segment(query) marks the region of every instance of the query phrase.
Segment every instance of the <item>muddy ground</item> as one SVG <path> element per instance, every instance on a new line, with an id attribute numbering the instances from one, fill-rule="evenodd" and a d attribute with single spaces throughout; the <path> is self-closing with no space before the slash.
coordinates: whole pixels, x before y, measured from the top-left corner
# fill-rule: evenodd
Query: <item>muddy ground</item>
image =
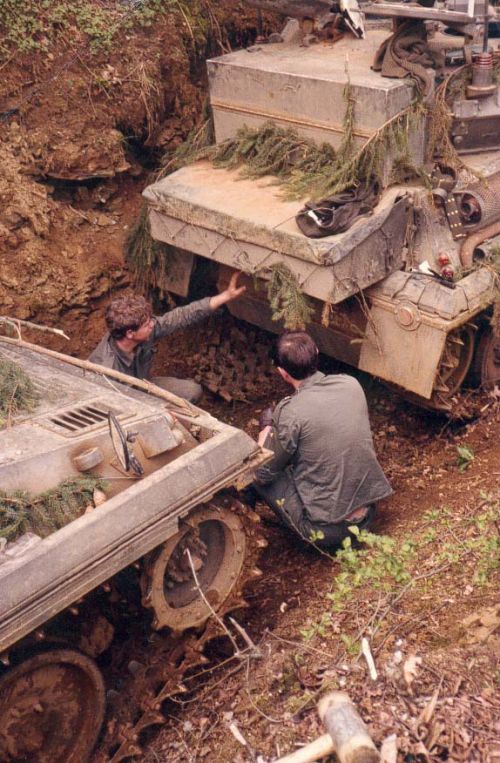
<path id="1" fill-rule="evenodd" d="M 275 524 L 269 511 L 261 504 L 262 532 L 269 544 L 259 560 L 262 576 L 245 588 L 248 607 L 237 616 L 258 649 L 258 655 L 237 660 L 227 638 L 206 651 L 215 662 L 183 681 L 186 693 L 165 704 L 166 726 L 150 741 L 144 736 L 144 761 L 211 761 L 271 761 L 322 734 L 315 706 L 318 697 L 335 688 L 350 692 L 378 745 L 395 733 L 399 762 L 434 761 L 498 761 L 500 736 L 498 690 L 500 654 L 498 592 L 498 505 L 500 477 L 499 408 L 497 396 L 482 394 L 476 401 L 481 416 L 468 422 L 455 422 L 409 405 L 366 376 L 358 374 L 368 398 L 378 456 L 394 488 L 394 495 L 380 505 L 375 531 L 394 540 L 396 548 L 379 553 L 380 573 L 375 562 L 359 559 L 354 568 L 374 575 L 358 588 L 348 586 L 332 604 L 339 573 L 349 569 L 338 560 L 318 553 Z M 263 380 L 261 393 L 248 403 L 222 401 L 206 391 L 203 403 L 210 411 L 256 436 L 258 414 L 264 406 L 288 392 L 280 379 L 271 376 Z M 159 351 L 158 368 L 167 366 L 179 375 L 196 373 L 193 351 L 201 333 L 186 332 L 183 342 Z M 361 637 L 367 637 L 375 662 L 378 677 L 371 681 L 365 659 L 359 653 Z M 408 541 L 415 543 L 414 551 L 406 558 L 404 548 Z M 222 336 L 231 330 L 232 323 L 222 319 Z M 213 330 L 207 326 L 200 336 L 209 342 Z M 323 369 L 331 370 L 332 362 L 322 359 Z M 470 455 L 465 466 L 458 453 Z M 404 566 L 409 575 L 396 579 Z M 386 573 L 396 569 L 394 580 Z M 480 574 L 486 563 L 486 578 Z"/>
<path id="2" fill-rule="evenodd" d="M 201 675 L 184 677 L 185 691 L 163 707 L 167 719 L 161 731 L 141 739 L 144 763 L 208 761 L 268 761 L 323 733 L 314 706 L 319 695 L 336 687 L 349 692 L 378 743 L 395 732 L 399 763 L 500 760 L 498 571 L 494 570 L 497 548 L 500 459 L 498 398 L 490 394 L 477 398 L 475 419 L 456 423 L 414 408 L 368 378 L 360 377 L 367 393 L 377 451 L 395 492 L 380 508 L 376 533 L 395 539 L 395 546 L 376 549 L 373 557 L 335 560 L 304 546 L 275 524 L 264 506 L 257 507 L 262 517 L 262 535 L 269 541 L 259 563 L 263 575 L 246 586 L 247 607 L 237 617 L 258 648 L 258 655 L 236 659 L 226 638 L 208 646 L 209 668 Z M 133 279 L 124 259 L 123 245 L 141 207 L 140 193 L 149 176 L 186 136 L 198 119 L 205 94 L 203 57 L 255 38 L 256 18 L 222 2 L 213 7 L 209 33 L 201 40 L 178 14 L 146 27 L 119 32 L 117 44 L 110 50 L 92 50 L 85 35 L 60 31 L 46 43 L 20 55 L 10 48 L 0 61 L 0 139 L 0 313 L 65 329 L 71 341 L 43 335 L 47 345 L 85 358 L 101 336 L 103 307 L 118 290 L 133 288 Z M 206 391 L 203 404 L 217 415 L 256 436 L 258 411 L 287 392 L 272 372 L 256 378 L 247 402 L 226 401 Z M 214 328 L 207 326 L 164 345 L 157 357 L 158 368 L 175 375 L 197 375 L 200 347 L 212 341 Z M 373 681 L 358 650 L 362 636 L 368 640 L 378 673 Z M 241 326 L 240 347 L 269 339 Z M 347 573 L 344 590 L 338 590 L 339 573 Z M 226 335 L 233 325 L 228 317 L 221 322 Z"/>

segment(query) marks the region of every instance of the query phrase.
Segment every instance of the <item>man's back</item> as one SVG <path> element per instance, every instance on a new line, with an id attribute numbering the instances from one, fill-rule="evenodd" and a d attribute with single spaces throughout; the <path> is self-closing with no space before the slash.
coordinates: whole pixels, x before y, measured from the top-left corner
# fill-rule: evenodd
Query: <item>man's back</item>
<path id="1" fill-rule="evenodd" d="M 366 402 L 362 388 L 354 378 L 346 375 L 326 375 L 316 372 L 302 382 L 297 392 L 279 404 L 274 415 L 274 428 L 281 447 L 291 455 L 290 463 L 296 488 L 304 506 L 305 513 L 312 522 L 327 523 L 340 520 L 356 509 L 381 499 L 391 493 L 391 489 L 378 463 L 374 452 Z"/>

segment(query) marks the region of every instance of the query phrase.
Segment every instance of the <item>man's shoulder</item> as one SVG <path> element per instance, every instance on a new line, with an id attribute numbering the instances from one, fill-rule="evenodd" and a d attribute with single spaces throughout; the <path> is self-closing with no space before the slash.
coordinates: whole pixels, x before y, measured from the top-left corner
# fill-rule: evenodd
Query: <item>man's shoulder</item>
<path id="1" fill-rule="evenodd" d="M 358 380 L 355 377 L 348 374 L 329 374 L 324 376 L 317 382 L 321 386 L 333 390 L 346 390 L 362 392 L 362 387 Z"/>
<path id="2" fill-rule="evenodd" d="M 109 365 L 109 360 L 113 360 L 115 355 L 110 341 L 110 337 L 109 333 L 106 333 L 89 356 L 89 361 L 102 365 Z"/>
<path id="3" fill-rule="evenodd" d="M 274 410 L 273 417 L 273 422 L 276 424 L 282 419 L 288 415 L 293 409 L 293 405 L 291 404 L 295 396 L 291 395 L 285 397 L 280 401 L 277 404 Z"/>

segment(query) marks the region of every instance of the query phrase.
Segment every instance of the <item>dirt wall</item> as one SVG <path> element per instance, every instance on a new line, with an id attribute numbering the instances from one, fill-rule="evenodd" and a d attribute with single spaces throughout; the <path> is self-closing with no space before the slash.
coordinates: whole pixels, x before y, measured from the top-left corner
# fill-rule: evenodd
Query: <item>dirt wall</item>
<path id="1" fill-rule="evenodd" d="M 0 313 L 51 324 L 63 325 L 72 338 L 71 353 L 85 352 L 94 340 L 95 310 L 116 290 L 131 285 L 131 279 L 123 260 L 123 244 L 142 203 L 140 195 L 150 172 L 181 143 L 197 121 L 206 94 L 204 58 L 228 50 L 231 43 L 242 45 L 256 35 L 256 15 L 232 2 L 218 3 L 216 8 L 201 0 L 189 5 L 190 15 L 182 4 L 134 3 L 129 6 L 149 13 L 145 16 L 127 15 L 127 3 L 87 0 L 72 12 L 62 0 L 50 0 L 41 11 L 32 10 L 34 25 L 29 25 L 28 11 L 13 8 L 18 0 L 9 0 L 0 17 L 0 65 L 3 71 L 0 86 L 0 244 Z M 106 35 L 107 12 L 115 25 Z M 18 40 L 16 23 L 25 36 Z"/>

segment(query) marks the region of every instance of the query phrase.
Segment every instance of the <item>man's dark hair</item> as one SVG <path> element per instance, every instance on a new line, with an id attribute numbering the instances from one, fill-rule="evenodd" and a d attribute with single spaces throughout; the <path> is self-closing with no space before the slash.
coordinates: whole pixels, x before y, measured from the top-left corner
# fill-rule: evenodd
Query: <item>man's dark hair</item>
<path id="1" fill-rule="evenodd" d="M 141 296 L 133 295 L 119 297 L 111 301 L 107 307 L 105 313 L 105 318 L 106 324 L 111 336 L 115 339 L 121 339 L 126 336 L 127 330 L 136 331 L 152 317 L 152 309 L 150 304 Z"/>
<path id="2" fill-rule="evenodd" d="M 310 376 L 317 370 L 318 358 L 318 349 L 313 339 L 305 331 L 290 331 L 282 334 L 277 340 L 276 355 L 276 364 L 284 370 L 293 378 L 297 380 L 302 380 Z"/>

